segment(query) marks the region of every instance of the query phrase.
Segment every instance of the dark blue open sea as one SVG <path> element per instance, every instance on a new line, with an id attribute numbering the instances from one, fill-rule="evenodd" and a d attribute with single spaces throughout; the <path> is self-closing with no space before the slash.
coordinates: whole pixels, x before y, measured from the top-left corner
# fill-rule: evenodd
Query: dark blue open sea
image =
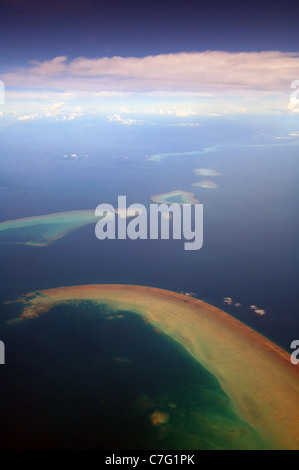
<path id="1" fill-rule="evenodd" d="M 171 449 L 206 448 L 263 447 L 258 437 L 234 414 L 229 401 L 215 380 L 177 344 L 128 312 L 122 318 L 110 320 L 86 302 L 76 306 L 59 306 L 37 319 L 15 324 L 4 323 L 20 313 L 20 305 L 3 303 L 35 290 L 70 285 L 105 283 L 137 284 L 193 293 L 197 297 L 228 312 L 290 352 L 290 343 L 299 336 L 298 303 L 296 296 L 298 281 L 297 203 L 298 199 L 298 146 L 250 139 L 255 125 L 242 122 L 238 124 L 227 121 L 222 127 L 178 128 L 166 126 L 128 126 L 88 123 L 19 124 L 18 129 L 2 128 L 2 149 L 0 186 L 0 221 L 73 210 L 94 209 L 101 203 L 117 204 L 117 195 L 126 195 L 128 203 L 140 203 L 149 206 L 151 196 L 176 190 L 190 191 L 204 206 L 204 245 L 199 251 L 184 251 L 183 240 L 97 240 L 92 224 L 79 229 L 45 247 L 6 244 L 0 245 L 1 273 L 0 303 L 1 307 L 0 338 L 6 345 L 6 365 L 1 368 L 1 443 L 8 448 L 167 448 Z M 198 151 L 198 155 L 170 156 L 158 161 L 147 161 L 150 155 Z M 169 415 L 168 422 L 154 426 L 150 416 L 157 410 Z M 220 176 L 202 177 L 195 175 L 194 168 L 212 168 L 220 172 Z M 211 189 L 190 186 L 201 178 L 216 182 L 219 188 Z M 252 304 L 266 312 L 262 317 L 249 308 Z M 224 297 L 232 298 L 231 306 L 223 302 Z M 201 152 L 215 145 L 213 151 Z"/>

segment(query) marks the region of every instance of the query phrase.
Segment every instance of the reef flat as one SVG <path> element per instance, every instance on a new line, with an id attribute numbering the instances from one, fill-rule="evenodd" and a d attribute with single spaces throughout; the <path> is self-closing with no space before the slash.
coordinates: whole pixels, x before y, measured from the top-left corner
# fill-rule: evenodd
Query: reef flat
<path id="1" fill-rule="evenodd" d="M 157 203 L 161 203 L 172 204 L 174 203 L 182 205 L 185 204 L 196 204 L 200 201 L 194 198 L 194 194 L 189 192 L 179 190 L 175 190 L 173 191 L 152 196 L 151 200 Z"/>
<path id="2" fill-rule="evenodd" d="M 194 171 L 196 175 L 209 176 L 219 176 L 221 173 L 216 170 L 212 169 L 204 168 L 195 168 Z"/>
<path id="3" fill-rule="evenodd" d="M 203 181 L 196 182 L 191 185 L 194 187 L 198 187 L 207 188 L 211 189 L 218 188 L 218 185 L 210 181 L 206 180 L 201 180 Z"/>
<path id="4" fill-rule="evenodd" d="M 37 216 L 5 221 L 0 223 L 0 243 L 4 243 L 21 244 L 35 246 L 47 246 L 55 240 L 63 237 L 72 231 L 80 227 L 97 222 L 102 217 L 96 216 L 94 211 L 90 210 L 75 211 L 56 213 L 45 215 Z"/>
<path id="5" fill-rule="evenodd" d="M 160 154 L 155 154 L 148 157 L 147 160 L 150 161 L 160 162 L 169 157 L 183 157 L 194 156 L 198 156 L 202 154 L 205 154 L 216 151 L 219 147 L 220 146 L 211 146 L 213 147 L 204 148 L 206 149 L 196 151 L 176 152 Z"/>
<path id="6" fill-rule="evenodd" d="M 15 301 L 23 305 L 23 309 L 19 319 L 28 319 L 37 317 L 60 304 L 76 304 L 87 300 L 99 305 L 106 305 L 113 311 L 130 311 L 141 316 L 155 327 L 178 342 L 204 367 L 217 378 L 222 388 L 232 401 L 236 413 L 261 435 L 268 449 L 299 449 L 299 369 L 291 363 L 289 355 L 283 350 L 263 336 L 221 310 L 200 300 L 173 292 L 150 287 L 130 285 L 109 285 L 101 284 L 63 287 L 29 293 Z"/>

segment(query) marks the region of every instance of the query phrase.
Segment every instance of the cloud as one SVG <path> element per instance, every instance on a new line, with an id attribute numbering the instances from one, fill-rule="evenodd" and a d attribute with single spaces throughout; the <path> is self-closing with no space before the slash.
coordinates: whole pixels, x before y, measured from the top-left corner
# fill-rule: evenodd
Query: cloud
<path id="1" fill-rule="evenodd" d="M 42 110 L 45 116 L 48 117 L 54 117 L 61 116 L 62 112 L 63 112 L 62 109 L 64 107 L 66 103 L 64 102 L 57 102 L 48 107 L 43 107 Z"/>
<path id="2" fill-rule="evenodd" d="M 49 118 L 53 120 L 61 121 L 72 120 L 78 117 L 83 116 L 83 110 L 81 107 L 68 104 L 64 102 L 54 102 L 53 104 L 49 104 L 49 106 L 38 106 L 34 109 L 27 110 L 25 106 L 20 107 L 17 112 L 15 109 L 11 109 L 5 112 L 5 116 L 14 120 L 22 121 L 26 121 L 45 118 Z M 23 111 L 25 107 L 26 111 Z"/>
<path id="3" fill-rule="evenodd" d="M 291 94 L 289 102 L 286 108 L 288 110 L 293 113 L 295 113 L 299 112 L 299 80 L 293 80 L 291 84 L 290 83 L 290 88 L 294 90 Z"/>
<path id="4" fill-rule="evenodd" d="M 126 118 L 120 117 L 122 116 L 118 114 L 114 114 L 112 115 L 108 115 L 107 117 L 107 121 L 110 122 L 119 122 L 125 125 L 139 124 L 143 124 L 145 122 L 142 120 L 138 120 L 130 118 Z"/>
<path id="5" fill-rule="evenodd" d="M 299 99 L 293 96 L 292 96 L 289 101 L 286 107 L 286 109 L 292 113 L 298 113 L 299 111 Z"/>
<path id="6" fill-rule="evenodd" d="M 17 110 L 19 116 L 28 116 L 32 114 L 57 120 L 72 120 L 83 115 L 93 115 L 100 114 L 107 117 L 109 122 L 119 122 L 125 125 L 140 124 L 144 121 L 136 120 L 136 115 L 154 115 L 172 119 L 173 123 L 183 127 L 188 117 L 218 117 L 243 114 L 272 113 L 292 114 L 299 112 L 298 98 L 299 88 L 291 88 L 291 83 L 296 85 L 299 67 L 299 53 L 288 53 L 277 51 L 249 52 L 232 53 L 223 51 L 207 51 L 203 52 L 164 54 L 141 57 L 104 57 L 91 59 L 80 57 L 71 60 L 66 56 L 58 56 L 51 60 L 30 62 L 26 68 L 12 68 L 1 76 L 6 88 L 6 103 L 5 114 L 13 109 Z"/>
<path id="7" fill-rule="evenodd" d="M 189 110 L 191 109 L 186 110 L 184 109 L 180 109 L 176 111 L 175 114 L 178 117 L 186 117 L 194 115 L 196 115 L 199 113 Z"/>
<path id="8" fill-rule="evenodd" d="M 10 87 L 40 88 L 67 90 L 121 91 L 141 91 L 145 92 L 158 91 L 178 91 L 210 92 L 217 91 L 223 94 L 234 91 L 240 93 L 257 90 L 267 92 L 286 92 L 298 74 L 299 64 L 299 53 L 289 53 L 277 51 L 247 52 L 234 53 L 222 51 L 207 51 L 201 52 L 152 55 L 140 58 L 134 57 L 106 57 L 90 59 L 81 56 L 70 61 L 66 56 L 60 56 L 44 62 L 33 61 L 28 67 L 15 70 L 5 74 L 1 77 L 6 85 Z"/>
<path id="9" fill-rule="evenodd" d="M 18 116 L 17 119 L 20 121 L 25 121 L 37 119 L 39 117 L 38 114 L 32 113 L 31 114 Z"/>

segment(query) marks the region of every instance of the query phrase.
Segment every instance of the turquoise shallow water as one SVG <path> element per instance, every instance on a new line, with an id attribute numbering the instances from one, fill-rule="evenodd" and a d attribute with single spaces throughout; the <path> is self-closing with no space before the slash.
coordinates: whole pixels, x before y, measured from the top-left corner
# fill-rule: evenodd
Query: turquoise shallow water
<path id="1" fill-rule="evenodd" d="M 0 332 L 5 339 L 10 359 L 4 371 L 4 384 L 0 406 L 2 421 L 2 443 L 3 447 L 48 448 L 165 449 L 259 448 L 263 445 L 254 431 L 234 414 L 229 398 L 223 393 L 214 377 L 209 374 L 172 339 L 157 331 L 130 312 L 109 312 L 105 306 L 100 309 L 88 302 L 81 302 L 77 305 L 61 305 L 44 314 L 40 318 L 2 327 Z M 156 410 L 169 416 L 165 423 L 154 425 L 151 416 Z M 8 306 L 11 315 L 13 308 Z"/>
<path id="2" fill-rule="evenodd" d="M 41 214 L 41 217 L 35 217 L 9 221 L 0 224 L 0 243 L 13 243 L 26 244 L 40 246 L 44 246 L 66 235 L 73 230 L 77 229 L 85 225 L 94 224 L 103 217 L 96 217 L 94 211 L 88 210 L 84 211 L 79 211 L 54 214 Z"/>

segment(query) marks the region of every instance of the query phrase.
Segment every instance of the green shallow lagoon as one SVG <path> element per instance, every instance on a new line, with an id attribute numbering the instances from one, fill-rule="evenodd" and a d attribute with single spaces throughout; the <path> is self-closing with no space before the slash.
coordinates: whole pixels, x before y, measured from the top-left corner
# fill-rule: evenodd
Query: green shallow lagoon
<path id="1" fill-rule="evenodd" d="M 158 332 L 134 313 L 121 311 L 113 312 L 108 305 L 96 306 L 91 302 L 81 301 L 73 304 L 56 306 L 39 318 L 6 326 L 1 329 L 1 336 L 10 352 L 10 360 L 4 371 L 4 384 L 0 406 L 4 447 L 32 448 L 167 449 L 248 449 L 262 448 L 263 444 L 256 432 L 234 413 L 230 399 L 225 395 L 215 378 L 202 367 L 176 342 L 167 336 Z M 169 415 L 168 421 L 154 426 L 151 417 L 156 410 Z M 6 306 L 17 315 L 19 306 Z"/>

